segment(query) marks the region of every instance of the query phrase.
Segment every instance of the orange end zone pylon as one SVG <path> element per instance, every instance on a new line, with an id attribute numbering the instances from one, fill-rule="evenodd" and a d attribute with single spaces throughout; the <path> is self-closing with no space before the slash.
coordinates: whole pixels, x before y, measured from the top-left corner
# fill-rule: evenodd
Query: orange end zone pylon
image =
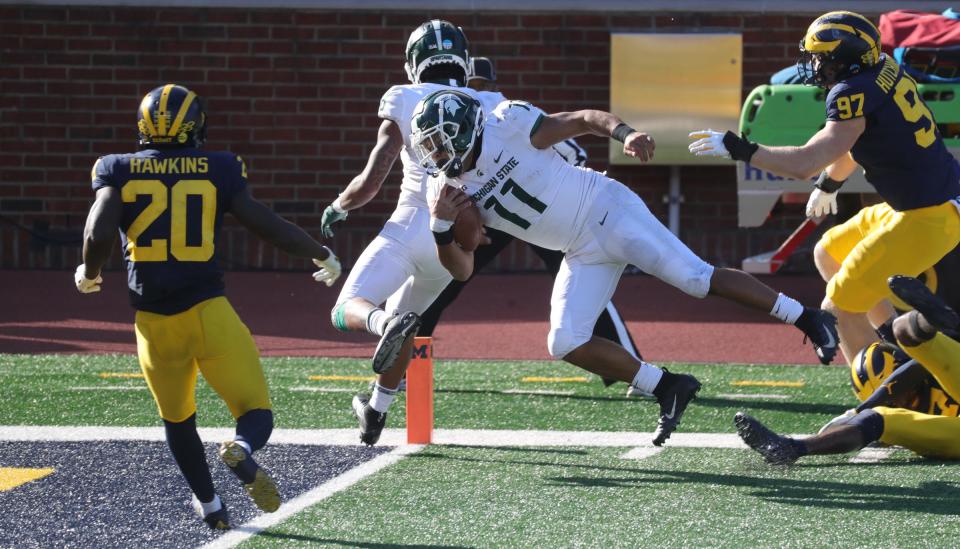
<path id="1" fill-rule="evenodd" d="M 431 444 L 434 421 L 432 345 L 432 337 L 415 337 L 412 358 L 406 373 L 407 385 L 406 389 L 407 439 L 408 444 Z"/>

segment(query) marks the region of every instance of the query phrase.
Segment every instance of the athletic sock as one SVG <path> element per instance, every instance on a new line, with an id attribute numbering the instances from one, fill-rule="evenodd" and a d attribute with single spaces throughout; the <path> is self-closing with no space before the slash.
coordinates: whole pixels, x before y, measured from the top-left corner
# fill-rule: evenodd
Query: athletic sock
<path id="1" fill-rule="evenodd" d="M 642 361 L 641 364 L 630 385 L 641 391 L 650 394 L 654 394 L 656 388 L 660 385 L 662 380 L 671 380 L 674 375 L 667 372 L 652 364 Z M 667 381 L 667 385 L 671 382 Z"/>
<path id="2" fill-rule="evenodd" d="M 212 500 L 208 502 L 199 501 L 199 498 L 198 500 L 202 510 L 205 517 L 210 514 L 214 512 L 218 511 L 223 508 L 222 502 L 218 495 L 215 494 Z"/>
<path id="3" fill-rule="evenodd" d="M 377 382 L 374 387 L 373 393 L 369 402 L 370 406 L 375 410 L 381 413 L 386 413 L 394 400 L 397 393 L 396 389 L 389 389 L 382 386 Z"/>
<path id="4" fill-rule="evenodd" d="M 255 409 L 247 412 L 237 419 L 235 440 L 244 446 L 250 454 L 262 448 L 268 440 L 273 430 L 273 415 L 271 410 L 263 409 Z"/>
<path id="5" fill-rule="evenodd" d="M 769 314 L 788 324 L 795 324 L 804 312 L 804 306 L 794 299 L 780 292 L 774 305 Z"/>
<path id="6" fill-rule="evenodd" d="M 802 440 L 789 437 L 785 437 L 794 447 L 798 457 L 802 457 L 808 455 L 809 451 L 806 444 Z"/>
<path id="7" fill-rule="evenodd" d="M 368 315 L 366 321 L 367 331 L 372 334 L 379 336 L 382 336 L 391 316 L 382 309 L 380 308 L 374 308 Z"/>
<path id="8" fill-rule="evenodd" d="M 196 415 L 194 414 L 182 422 L 171 422 L 163 419 L 167 444 L 173 457 L 191 490 L 195 494 L 199 501 L 210 501 L 216 496 L 203 445 L 196 429 Z"/>

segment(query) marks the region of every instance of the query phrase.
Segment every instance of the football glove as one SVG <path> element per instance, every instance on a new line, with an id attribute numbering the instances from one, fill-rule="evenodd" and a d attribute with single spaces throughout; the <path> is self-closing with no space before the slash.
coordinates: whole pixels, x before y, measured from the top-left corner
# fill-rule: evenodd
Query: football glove
<path id="1" fill-rule="evenodd" d="M 341 263 L 335 254 L 327 248 L 329 252 L 329 256 L 323 260 L 314 258 L 312 262 L 321 269 L 313 273 L 313 277 L 315 281 L 324 283 L 329 287 L 333 285 L 340 275 L 342 271 Z"/>
<path id="2" fill-rule="evenodd" d="M 322 233 L 325 238 L 332 238 L 334 234 L 331 226 L 335 223 L 344 220 L 348 217 L 348 212 L 335 207 L 331 204 L 325 208 L 322 214 L 321 223 L 321 227 Z"/>
<path id="3" fill-rule="evenodd" d="M 77 268 L 74 275 L 75 284 L 79 292 L 86 294 L 93 293 L 101 291 L 102 277 L 98 274 L 95 279 L 89 279 L 85 277 L 86 269 L 85 264 L 80 264 Z"/>
<path id="4" fill-rule="evenodd" d="M 837 193 L 824 191 L 819 188 L 814 188 L 809 197 L 806 207 L 806 216 L 813 218 L 837 213 Z"/>
<path id="5" fill-rule="evenodd" d="M 748 140 L 744 135 L 738 136 L 730 130 L 724 133 L 711 129 L 691 132 L 688 137 L 696 140 L 687 147 L 690 152 L 698 156 L 707 156 L 728 157 L 740 161 L 749 162 L 759 145 Z"/>

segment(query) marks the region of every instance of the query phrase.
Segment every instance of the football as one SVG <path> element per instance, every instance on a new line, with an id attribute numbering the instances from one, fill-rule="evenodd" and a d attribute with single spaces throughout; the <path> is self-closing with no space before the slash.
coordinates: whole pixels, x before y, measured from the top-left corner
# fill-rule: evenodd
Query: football
<path id="1" fill-rule="evenodd" d="M 461 211 L 458 215 L 453 225 L 454 237 L 455 241 L 464 249 L 468 251 L 473 251 L 479 246 L 482 236 L 482 223 L 480 213 L 476 204 L 472 204 L 471 206 Z"/>

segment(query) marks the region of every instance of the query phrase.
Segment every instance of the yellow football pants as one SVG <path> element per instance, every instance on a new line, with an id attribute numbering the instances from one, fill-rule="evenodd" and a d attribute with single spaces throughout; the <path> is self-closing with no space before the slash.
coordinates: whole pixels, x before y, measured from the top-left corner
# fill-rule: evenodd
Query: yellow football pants
<path id="1" fill-rule="evenodd" d="M 946 459 L 960 459 L 960 418 L 947 416 L 933 415 L 897 408 L 878 407 L 873 409 L 881 414 L 884 420 L 884 432 L 880 439 L 884 443 L 903 446 L 923 456 Z M 934 338 L 914 347 L 900 345 L 908 355 L 922 364 L 937 380 L 945 392 L 952 396 L 960 395 L 960 368 L 952 367 L 960 364 L 960 343 L 938 332 Z"/>
<path id="2" fill-rule="evenodd" d="M 886 284 L 888 277 L 897 274 L 916 276 L 931 267 L 960 243 L 960 216 L 954 203 L 950 201 L 936 206 L 898 212 L 885 203 L 864 208 L 848 221 L 827 231 L 820 240 L 829 255 L 842 266 L 828 283 L 826 295 L 842 310 L 853 313 L 865 313 L 882 300 L 892 296 Z"/>
<path id="3" fill-rule="evenodd" d="M 162 418 L 171 422 L 182 422 L 196 412 L 195 391 L 197 370 L 226 403 L 232 415 L 236 418 L 253 409 L 271 409 L 271 404 L 257 349 L 249 330 L 243 323 L 225 297 L 218 297 L 204 301 L 185 311 L 174 315 L 163 315 L 140 311 L 136 313 L 135 325 L 139 362 Z"/>

